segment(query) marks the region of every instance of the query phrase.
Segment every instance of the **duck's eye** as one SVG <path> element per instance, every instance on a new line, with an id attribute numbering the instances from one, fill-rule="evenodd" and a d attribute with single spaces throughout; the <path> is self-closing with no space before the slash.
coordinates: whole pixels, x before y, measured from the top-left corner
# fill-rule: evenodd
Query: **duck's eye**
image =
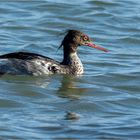
<path id="1" fill-rule="evenodd" d="M 84 42 L 85 41 L 89 40 L 89 37 L 85 35 L 83 37 Z"/>

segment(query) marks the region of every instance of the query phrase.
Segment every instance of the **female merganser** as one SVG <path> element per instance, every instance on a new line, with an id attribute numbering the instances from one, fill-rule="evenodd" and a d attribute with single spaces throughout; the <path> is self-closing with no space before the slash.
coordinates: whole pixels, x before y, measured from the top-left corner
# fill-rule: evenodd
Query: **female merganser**
<path id="1" fill-rule="evenodd" d="M 56 73 L 63 74 L 68 74 L 79 75 L 83 73 L 83 66 L 78 56 L 77 55 L 77 50 L 78 46 L 87 46 L 101 50 L 105 52 L 107 52 L 107 50 L 103 48 L 99 47 L 92 43 L 89 37 L 83 33 L 77 30 L 69 30 L 67 34 L 64 38 L 59 48 L 61 48 L 63 45 L 63 50 L 64 54 L 63 61 L 60 63 L 52 59 L 38 54 L 25 52 L 18 52 L 6 54 L 0 56 L 0 74 L 6 74 L 4 73 L 18 75 L 23 75 L 25 74 L 38 76 L 39 75 L 52 74 Z"/>

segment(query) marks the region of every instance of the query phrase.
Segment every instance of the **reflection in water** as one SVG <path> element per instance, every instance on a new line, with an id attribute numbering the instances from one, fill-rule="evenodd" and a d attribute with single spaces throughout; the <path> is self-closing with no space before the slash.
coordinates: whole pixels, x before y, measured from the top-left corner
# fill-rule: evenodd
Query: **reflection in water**
<path id="1" fill-rule="evenodd" d="M 51 75 L 43 77 L 24 76 L 17 76 L 9 75 L 5 75 L 1 77 L 1 80 L 5 80 L 3 81 L 10 83 L 14 83 L 14 88 L 17 92 L 19 89 L 20 93 L 21 91 L 29 95 L 30 93 L 28 92 L 32 89 L 34 93 L 35 91 L 35 89 L 38 88 L 46 89 L 47 90 L 48 88 L 52 90 L 52 91 L 56 91 L 57 96 L 62 98 L 79 99 L 80 95 L 88 90 L 86 89 L 88 88 L 78 87 L 78 86 L 80 82 L 80 79 L 81 78 L 70 75 Z M 23 89 L 22 85 L 26 86 L 26 88 L 24 87 Z M 77 85 L 75 84 L 78 83 Z M 33 88 L 30 88 L 31 87 Z"/>
<path id="2" fill-rule="evenodd" d="M 71 76 L 65 75 L 62 76 L 61 84 L 57 91 L 58 96 L 61 97 L 65 98 L 78 99 L 80 95 L 82 95 L 83 92 L 86 92 L 86 89 L 84 88 L 76 87 L 76 81 L 79 80 L 78 77 Z"/>

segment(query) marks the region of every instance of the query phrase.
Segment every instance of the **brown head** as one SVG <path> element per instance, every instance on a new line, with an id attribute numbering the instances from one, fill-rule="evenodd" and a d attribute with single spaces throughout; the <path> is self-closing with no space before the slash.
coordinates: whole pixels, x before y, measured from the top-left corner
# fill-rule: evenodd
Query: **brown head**
<path id="1" fill-rule="evenodd" d="M 102 51 L 107 52 L 109 51 L 104 48 L 97 46 L 96 45 L 92 43 L 91 39 L 85 34 L 77 30 L 69 30 L 67 34 L 64 38 L 60 46 L 61 48 L 63 45 L 64 53 L 64 54 L 68 54 L 74 52 L 76 52 L 78 46 L 88 46 Z"/>

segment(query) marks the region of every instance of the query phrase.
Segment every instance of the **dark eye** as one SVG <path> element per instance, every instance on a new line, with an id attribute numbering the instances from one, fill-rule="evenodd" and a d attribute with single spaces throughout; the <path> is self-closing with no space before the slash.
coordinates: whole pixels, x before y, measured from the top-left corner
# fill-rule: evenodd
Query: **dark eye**
<path id="1" fill-rule="evenodd" d="M 84 42 L 85 41 L 89 40 L 89 37 L 85 35 L 83 37 Z"/>

